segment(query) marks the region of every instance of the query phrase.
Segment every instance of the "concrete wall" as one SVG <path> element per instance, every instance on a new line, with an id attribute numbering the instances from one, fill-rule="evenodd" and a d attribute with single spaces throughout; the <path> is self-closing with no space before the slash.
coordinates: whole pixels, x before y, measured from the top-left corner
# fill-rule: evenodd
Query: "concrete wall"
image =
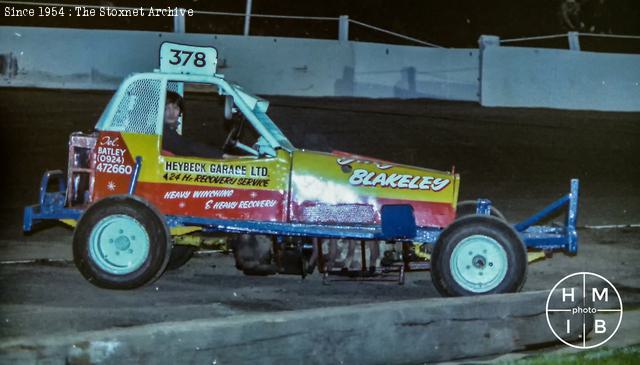
<path id="1" fill-rule="evenodd" d="M 431 363 L 507 353 L 557 341 L 547 324 L 544 311 L 548 291 L 424 300 L 409 300 L 261 314 L 247 314 L 222 318 L 205 318 L 187 321 L 164 322 L 125 328 L 4 339 L 0 344 L 0 364 L 29 364 L 33 363 L 56 364 L 197 364 L 392 364 Z M 555 328 L 561 328 L 570 320 L 570 333 L 562 334 L 564 340 L 575 341 L 582 332 L 582 323 L 586 323 L 587 334 L 593 330 L 593 315 L 573 316 L 569 310 L 571 302 L 560 301 L 560 289 L 551 298 L 552 307 L 568 311 L 555 313 L 550 319 Z"/>
<path id="2" fill-rule="evenodd" d="M 158 67 L 159 45 L 165 41 L 217 47 L 219 54 L 219 72 L 254 93 L 265 95 L 387 97 L 392 98 L 409 98 L 426 97 L 457 100 L 478 100 L 478 73 L 477 50 L 456 50 L 323 40 L 223 35 L 159 33 L 154 32 L 15 27 L 0 27 L 0 54 L 4 55 L 6 67 L 0 72 L 0 86 L 16 86 L 89 89 L 115 89 L 123 77 L 132 72 L 148 71 Z"/>
<path id="3" fill-rule="evenodd" d="M 428 98 L 478 101 L 479 86 L 478 79 L 479 75 L 478 50 L 474 49 L 444 49 L 421 47 L 399 46 L 352 42 L 353 46 L 355 62 L 355 75 L 354 94 L 359 96 L 405 98 Z"/>
<path id="4" fill-rule="evenodd" d="M 485 106 L 538 107 L 611 111 L 640 111 L 640 55 L 635 55 L 581 52 L 566 50 L 490 46 L 484 48 L 481 75 L 481 104 Z"/>
<path id="5" fill-rule="evenodd" d="M 161 33 L 154 32 L 15 27 L 0 27 L 0 86 L 90 89 L 115 89 L 123 78 L 130 73 L 148 71 L 158 67 L 158 51 L 161 43 L 167 41 L 216 47 L 219 52 L 219 72 L 254 93 L 264 95 L 321 96 L 350 96 L 380 98 L 429 98 L 451 100 L 480 101 L 483 106 L 537 107 L 615 111 L 640 111 L 640 55 L 611 54 L 535 48 L 499 47 L 499 41 L 482 49 L 445 49 L 327 40 L 221 35 Z"/>

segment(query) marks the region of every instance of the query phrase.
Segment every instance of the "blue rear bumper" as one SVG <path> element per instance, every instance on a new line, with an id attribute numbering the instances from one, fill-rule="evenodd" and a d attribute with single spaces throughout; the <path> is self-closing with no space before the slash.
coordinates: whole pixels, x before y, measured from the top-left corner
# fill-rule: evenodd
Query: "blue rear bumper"
<path id="1" fill-rule="evenodd" d="M 59 170 L 52 170 L 45 173 L 41 181 L 39 196 L 39 204 L 25 207 L 23 218 L 23 231 L 27 232 L 31 231 L 34 225 L 43 220 L 74 219 L 79 219 L 84 210 L 65 208 L 66 198 L 66 186 L 63 172 Z M 48 192 L 47 190 L 49 182 L 56 179 L 58 180 L 58 191 Z"/>

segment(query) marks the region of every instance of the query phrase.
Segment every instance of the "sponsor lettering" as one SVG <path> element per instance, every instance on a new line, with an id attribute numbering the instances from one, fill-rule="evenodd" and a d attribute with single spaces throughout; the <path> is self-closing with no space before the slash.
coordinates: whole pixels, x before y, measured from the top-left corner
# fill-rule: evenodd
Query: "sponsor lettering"
<path id="1" fill-rule="evenodd" d="M 266 200 L 254 200 L 232 201 L 220 201 L 208 200 L 205 204 L 205 210 L 211 210 L 234 209 L 243 209 L 266 208 L 271 208 L 276 206 L 277 201 L 272 199 L 268 199 Z"/>
<path id="2" fill-rule="evenodd" d="M 196 198 L 203 198 L 224 197 L 230 197 L 234 194 L 234 190 L 209 190 L 207 191 L 194 191 L 193 193 L 193 197 Z"/>
<path id="3" fill-rule="evenodd" d="M 248 178 L 242 178 L 238 179 L 237 184 L 242 186 L 263 187 L 267 187 L 269 182 L 269 180 L 260 179 Z"/>
<path id="4" fill-rule="evenodd" d="M 238 180 L 238 178 L 219 176 L 194 175 L 191 181 L 199 183 L 217 184 L 234 185 Z"/>
<path id="5" fill-rule="evenodd" d="M 131 175 L 132 171 L 132 167 L 130 165 L 126 165 L 109 163 L 98 163 L 96 166 L 96 171 L 104 173 L 114 174 L 118 174 Z"/>
<path id="6" fill-rule="evenodd" d="M 122 156 L 118 156 L 105 154 L 99 154 L 97 155 L 96 156 L 96 161 L 100 163 L 100 162 L 107 163 L 117 163 L 121 164 L 124 163 L 124 159 Z"/>
<path id="7" fill-rule="evenodd" d="M 208 200 L 205 204 L 205 210 L 209 210 L 216 209 L 214 210 L 225 209 L 234 209 L 237 207 L 238 203 L 237 201 L 229 202 L 222 202 L 220 201 L 216 202 L 213 200 Z"/>
<path id="8" fill-rule="evenodd" d="M 126 150 L 125 148 L 117 148 L 118 144 L 118 139 L 117 137 L 113 139 L 108 136 L 104 136 L 101 140 L 100 144 L 105 145 L 110 147 L 105 147 L 99 146 L 97 151 L 96 158 L 97 165 L 96 166 L 96 171 L 103 173 L 114 174 L 121 174 L 130 175 L 133 171 L 132 166 L 126 165 L 124 157 Z"/>
<path id="9" fill-rule="evenodd" d="M 191 182 L 203 184 L 235 185 L 241 186 L 260 187 L 268 188 L 270 180 L 268 179 L 246 178 L 242 178 L 222 176 L 201 175 L 180 173 L 175 173 L 165 173 L 162 178 L 166 181 L 170 181 Z"/>
<path id="10" fill-rule="evenodd" d="M 117 156 L 122 157 L 126 151 L 126 149 L 109 147 L 98 147 L 98 154 L 103 155 Z"/>
<path id="11" fill-rule="evenodd" d="M 163 176 L 164 180 L 169 181 L 179 181 L 190 182 L 194 180 L 194 176 L 198 176 L 196 175 L 192 175 L 180 173 L 175 173 L 171 172 L 173 173 L 165 173 Z"/>
<path id="12" fill-rule="evenodd" d="M 191 196 L 191 191 L 169 191 L 164 194 L 164 199 L 168 200 L 173 199 L 187 199 Z"/>
<path id="13" fill-rule="evenodd" d="M 403 174 L 399 174 L 393 173 L 391 174 L 371 172 L 363 169 L 355 169 L 349 179 L 349 184 L 356 186 L 376 186 L 415 190 L 431 190 L 437 192 L 447 187 L 450 183 L 450 179 L 443 179 L 430 176 L 418 176 Z"/>
<path id="14" fill-rule="evenodd" d="M 205 163 L 195 162 L 187 162 L 169 161 L 165 161 L 165 171 L 172 172 L 200 173 L 206 173 Z"/>
<path id="15" fill-rule="evenodd" d="M 244 200 L 246 201 L 240 201 L 238 207 L 241 209 L 259 208 L 263 208 L 267 207 L 269 208 L 273 207 L 277 204 L 277 200 L 252 200 L 254 201 L 248 200 L 250 201 Z"/>
<path id="16" fill-rule="evenodd" d="M 265 179 L 269 179 L 269 171 L 267 167 L 261 166 L 251 166 L 239 165 L 199 162 L 165 161 L 164 168 L 166 173 L 184 173 L 188 174 L 193 173 L 198 174 L 238 178 L 246 178 L 247 176 L 254 179 L 260 178 Z M 187 180 L 191 182 L 196 180 Z"/>
<path id="17" fill-rule="evenodd" d="M 105 136 L 100 139 L 100 146 L 105 145 L 113 147 L 118 147 L 119 145 L 119 137 L 112 138 L 111 136 Z"/>
<path id="18" fill-rule="evenodd" d="M 252 166 L 250 172 L 250 176 L 255 177 L 267 177 L 268 175 L 268 167 Z"/>
<path id="19" fill-rule="evenodd" d="M 232 165 L 214 164 L 209 165 L 209 173 L 218 175 L 233 176 L 246 176 L 246 170 L 247 172 L 246 166 Z"/>

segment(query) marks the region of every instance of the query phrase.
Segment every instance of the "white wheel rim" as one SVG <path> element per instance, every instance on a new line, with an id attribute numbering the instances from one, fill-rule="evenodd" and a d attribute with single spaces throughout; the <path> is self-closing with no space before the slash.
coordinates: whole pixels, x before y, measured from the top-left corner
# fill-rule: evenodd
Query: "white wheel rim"
<path id="1" fill-rule="evenodd" d="M 456 283 L 466 290 L 475 293 L 482 293 L 490 291 L 497 287 L 503 281 L 506 276 L 508 268 L 508 260 L 506 251 L 496 240 L 488 236 L 482 235 L 473 235 L 463 239 L 457 244 L 452 253 L 450 260 L 450 267 L 453 278 Z"/>
<path id="2" fill-rule="evenodd" d="M 133 272 L 140 268 L 144 263 L 149 255 L 150 247 L 150 240 L 145 228 L 139 221 L 127 215 L 119 214 L 105 217 L 98 222 L 92 230 L 89 239 L 89 254 L 94 263 L 102 270 L 115 275 L 125 275 Z"/>

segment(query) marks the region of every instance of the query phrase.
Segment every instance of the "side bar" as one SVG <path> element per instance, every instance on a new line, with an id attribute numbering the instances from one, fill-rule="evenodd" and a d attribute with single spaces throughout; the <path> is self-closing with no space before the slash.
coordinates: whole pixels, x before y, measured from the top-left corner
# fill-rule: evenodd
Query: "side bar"
<path id="1" fill-rule="evenodd" d="M 570 253 L 577 253 L 578 247 L 578 237 L 576 228 L 577 226 L 578 199 L 579 197 L 579 179 L 571 179 L 571 187 L 569 207 L 567 215 L 567 230 L 568 240 L 567 251 Z"/>
<path id="2" fill-rule="evenodd" d="M 570 193 L 547 206 L 543 210 L 522 222 L 514 225 L 515 230 L 519 233 L 527 247 L 548 250 L 559 249 L 563 249 L 568 253 L 575 254 L 578 249 L 578 237 L 576 228 L 579 191 L 579 179 L 571 179 Z M 565 226 L 561 227 L 533 226 L 534 224 L 550 216 L 567 205 L 567 212 Z"/>
<path id="3" fill-rule="evenodd" d="M 513 227 L 519 232 L 525 232 L 528 228 L 554 213 L 565 206 L 570 200 L 570 194 L 568 194 L 550 204 L 539 212 L 524 221 L 517 224 Z"/>
<path id="4" fill-rule="evenodd" d="M 212 219 L 198 217 L 164 216 L 169 227 L 182 226 L 199 226 L 204 227 L 203 231 L 210 232 L 242 233 L 293 236 L 358 239 L 365 240 L 380 240 L 395 239 L 395 237 L 389 237 L 384 234 L 381 226 L 351 226 L 292 223 Z M 413 241 L 425 243 L 434 243 L 441 232 L 441 228 L 417 227 L 416 236 Z"/>
<path id="5" fill-rule="evenodd" d="M 23 232 L 29 232 L 32 230 L 33 226 L 43 220 L 49 220 L 72 219 L 78 220 L 84 212 L 83 210 L 64 208 L 57 209 L 52 212 L 43 212 L 40 205 L 25 206 L 23 218 Z"/>
<path id="6" fill-rule="evenodd" d="M 136 156 L 135 160 L 135 164 L 134 168 L 130 181 L 128 192 L 129 195 L 133 195 L 135 192 L 136 187 L 139 174 L 141 167 L 142 161 L 142 157 L 140 156 Z"/>

